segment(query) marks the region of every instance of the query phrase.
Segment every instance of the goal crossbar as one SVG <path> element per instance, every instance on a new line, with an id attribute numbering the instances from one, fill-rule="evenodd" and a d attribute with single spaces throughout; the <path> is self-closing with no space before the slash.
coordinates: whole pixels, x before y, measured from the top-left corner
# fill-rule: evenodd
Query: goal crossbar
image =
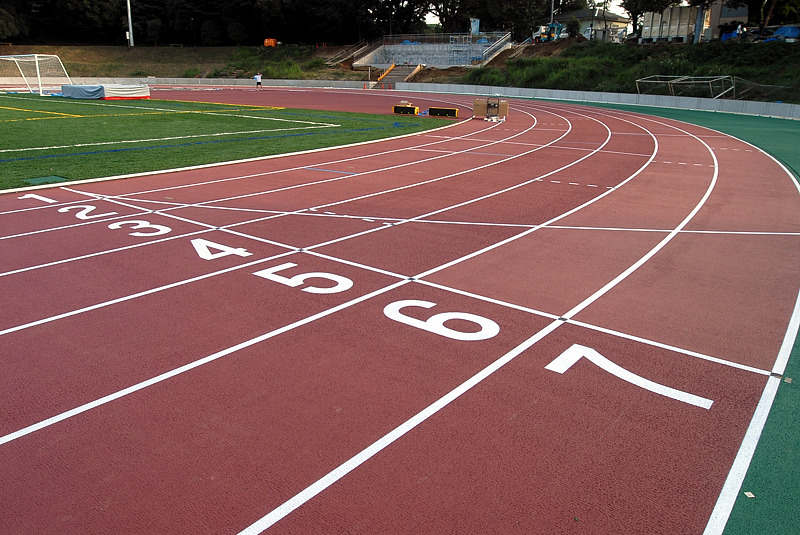
<path id="1" fill-rule="evenodd" d="M 57 55 L 43 54 L 26 54 L 22 55 L 0 55 L 0 86 L 16 89 L 26 88 L 29 92 L 43 95 L 46 90 L 60 89 L 62 85 L 71 85 L 71 80 L 61 60 Z"/>

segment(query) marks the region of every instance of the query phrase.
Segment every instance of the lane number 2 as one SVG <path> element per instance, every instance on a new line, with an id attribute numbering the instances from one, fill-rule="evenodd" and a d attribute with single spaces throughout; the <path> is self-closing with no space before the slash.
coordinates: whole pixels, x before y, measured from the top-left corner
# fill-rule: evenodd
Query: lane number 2
<path id="1" fill-rule="evenodd" d="M 61 213 L 66 213 L 75 210 L 79 211 L 75 214 L 74 214 L 77 219 L 83 220 L 87 220 L 106 217 L 119 214 L 116 212 L 112 212 L 90 215 L 89 214 L 98 208 L 92 205 L 72 205 L 57 209 Z"/>

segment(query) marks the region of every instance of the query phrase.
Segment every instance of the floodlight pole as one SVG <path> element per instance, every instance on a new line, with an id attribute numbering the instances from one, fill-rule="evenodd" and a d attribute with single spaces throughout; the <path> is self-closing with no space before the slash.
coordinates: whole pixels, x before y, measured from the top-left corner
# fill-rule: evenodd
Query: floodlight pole
<path id="1" fill-rule="evenodd" d="M 127 0 L 128 27 L 128 35 L 129 47 L 134 47 L 134 42 L 132 24 L 131 9 L 130 0 Z"/>
<path id="2" fill-rule="evenodd" d="M 552 25 L 554 21 L 554 0 L 551 0 L 551 13 L 550 24 Z"/>

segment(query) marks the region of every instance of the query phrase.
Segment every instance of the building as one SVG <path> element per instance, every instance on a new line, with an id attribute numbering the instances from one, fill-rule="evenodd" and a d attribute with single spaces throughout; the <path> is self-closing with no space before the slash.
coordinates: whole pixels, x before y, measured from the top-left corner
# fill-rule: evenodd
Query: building
<path id="1" fill-rule="evenodd" d="M 563 12 L 558 15 L 558 20 L 566 26 L 567 22 L 573 18 L 577 19 L 580 23 L 580 34 L 589 40 L 598 40 L 610 42 L 621 42 L 627 35 L 630 19 L 624 16 L 598 8 L 592 8 L 580 10 Z"/>
<path id="2" fill-rule="evenodd" d="M 675 42 L 688 42 L 709 41 L 720 37 L 720 25 L 736 23 L 745 23 L 748 19 L 748 7 L 730 8 L 725 6 L 723 0 L 717 0 L 707 9 L 689 6 L 679 6 L 669 7 L 660 13 L 644 12 L 640 42 L 656 42 L 660 41 Z"/>

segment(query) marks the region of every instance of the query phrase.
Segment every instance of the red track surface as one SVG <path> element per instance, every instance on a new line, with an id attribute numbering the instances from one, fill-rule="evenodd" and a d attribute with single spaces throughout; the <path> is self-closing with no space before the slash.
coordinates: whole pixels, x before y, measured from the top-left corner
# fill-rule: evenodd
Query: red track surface
<path id="1" fill-rule="evenodd" d="M 741 141 L 699 127 L 619 111 L 515 100 L 507 123 L 464 121 L 418 136 L 301 155 L 32 192 L 54 203 L 18 192 L 0 196 L 0 399 L 0 533 L 239 533 L 352 533 L 701 533 L 706 526 L 781 347 L 800 286 L 800 195 L 791 177 L 772 159 Z M 161 91 L 156 97 L 384 113 L 402 98 L 420 105 L 470 105 L 465 97 L 341 91 Z M 599 354 L 636 376 L 617 377 L 587 358 Z M 583 357 L 562 374 L 547 368 L 561 354 Z M 266 278 L 253 273 L 290 263 Z"/>

